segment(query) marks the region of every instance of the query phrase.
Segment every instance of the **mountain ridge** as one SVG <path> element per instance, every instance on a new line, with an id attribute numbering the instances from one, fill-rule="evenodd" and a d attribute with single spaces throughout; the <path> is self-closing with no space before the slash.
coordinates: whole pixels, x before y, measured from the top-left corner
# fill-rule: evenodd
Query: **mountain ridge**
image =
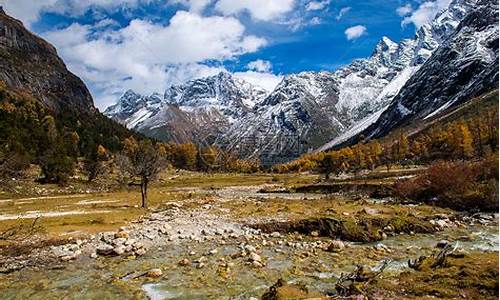
<path id="1" fill-rule="evenodd" d="M 196 141 L 205 140 L 208 135 L 214 143 L 225 148 L 272 163 L 276 163 L 292 159 L 305 152 L 315 149 L 326 149 L 329 140 L 340 142 L 352 141 L 357 136 L 378 120 L 387 109 L 391 109 L 393 100 L 408 82 L 433 55 L 436 50 L 453 34 L 461 22 L 479 1 L 476 0 L 452 0 L 448 8 L 438 13 L 433 21 L 420 27 L 413 38 L 404 39 L 397 43 L 384 35 L 377 43 L 370 57 L 355 60 L 351 63 L 335 71 L 307 72 L 286 75 L 273 91 L 262 95 L 245 110 L 239 103 L 216 108 L 212 105 L 198 101 L 187 109 L 175 101 L 180 111 L 173 112 L 173 104 L 166 100 L 171 93 L 168 89 L 164 95 L 164 110 L 169 110 L 170 114 L 163 115 L 171 120 L 161 120 L 160 115 L 150 110 L 133 120 L 140 120 L 141 126 L 137 127 L 135 122 L 121 120 L 130 127 L 149 135 L 151 128 L 155 130 L 154 137 L 165 139 L 159 124 L 165 123 L 164 129 L 176 127 L 174 119 L 183 115 L 182 119 L 189 120 L 187 125 L 191 138 Z M 248 97 L 249 92 L 243 93 L 237 87 L 228 94 Z M 109 109 L 105 112 L 108 116 L 117 118 Z M 208 78 L 190 80 L 206 82 Z M 197 93 L 194 86 L 195 92 L 184 89 L 184 93 Z M 225 80 L 231 81 L 231 77 L 228 73 Z"/>

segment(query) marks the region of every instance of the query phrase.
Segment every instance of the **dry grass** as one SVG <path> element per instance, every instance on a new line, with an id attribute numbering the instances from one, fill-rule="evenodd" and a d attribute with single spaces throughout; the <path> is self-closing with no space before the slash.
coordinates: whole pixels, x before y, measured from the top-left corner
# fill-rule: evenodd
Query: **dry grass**
<path id="1" fill-rule="evenodd" d="M 25 221 L 28 222 L 41 213 L 40 224 L 50 237 L 66 238 L 70 236 L 77 236 L 109 230 L 114 230 L 150 212 L 139 207 L 140 201 L 140 191 L 136 188 L 123 188 L 115 192 L 92 193 L 78 193 L 74 191 L 84 190 L 88 186 L 84 181 L 75 179 L 70 184 L 70 188 L 53 185 L 42 185 L 36 184 L 31 180 L 17 182 L 20 192 L 12 194 L 0 194 L 0 232 Z M 248 185 L 258 185 L 267 183 L 284 184 L 303 184 L 312 182 L 318 176 L 308 175 L 299 176 L 295 175 L 250 174 L 207 174 L 181 171 L 183 172 L 166 172 L 162 174 L 159 181 L 150 188 L 149 195 L 149 202 L 150 210 L 160 209 L 175 201 L 187 201 L 190 207 L 206 203 L 206 198 L 210 196 L 210 190 L 229 186 Z M 10 216 L 20 216 L 21 219 L 4 220 Z M 32 191 L 43 189 L 42 196 Z M 58 213 L 67 214 L 57 216 Z"/>

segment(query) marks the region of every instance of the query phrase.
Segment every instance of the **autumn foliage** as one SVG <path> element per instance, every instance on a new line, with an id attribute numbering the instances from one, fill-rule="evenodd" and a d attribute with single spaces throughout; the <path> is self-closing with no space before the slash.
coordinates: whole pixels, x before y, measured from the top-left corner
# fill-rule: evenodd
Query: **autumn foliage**
<path id="1" fill-rule="evenodd" d="M 395 188 L 396 193 L 402 198 L 462 210 L 467 210 L 474 209 L 492 211 L 498 210 L 498 154 L 496 153 L 483 160 L 474 163 L 461 161 L 454 162 L 446 161 L 438 161 L 432 164 L 423 174 L 411 179 L 404 180 L 396 183 Z"/>

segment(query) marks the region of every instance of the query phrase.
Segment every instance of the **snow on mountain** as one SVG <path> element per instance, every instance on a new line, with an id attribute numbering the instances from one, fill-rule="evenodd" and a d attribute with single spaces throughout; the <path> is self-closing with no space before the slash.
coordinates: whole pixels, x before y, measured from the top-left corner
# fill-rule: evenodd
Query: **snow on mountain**
<path id="1" fill-rule="evenodd" d="M 341 136 L 335 137 L 326 145 L 330 147 L 348 140 L 378 120 L 373 116 L 380 116 L 398 94 L 403 87 L 433 55 L 434 51 L 452 35 L 459 24 L 465 18 L 466 14 L 474 9 L 478 0 L 453 0 L 446 9 L 437 14 L 433 21 L 420 27 L 413 39 L 405 39 L 397 44 L 384 36 L 377 45 L 371 57 L 354 61 L 352 64 L 338 70 L 335 74 L 338 78 L 340 94 L 337 109 L 344 114 L 341 119 L 349 126 Z M 326 149 L 324 145 L 319 149 Z"/>
<path id="2" fill-rule="evenodd" d="M 311 72 L 305 72 L 284 77 L 272 93 L 256 106 L 253 113 L 248 115 L 231 126 L 227 133 L 218 140 L 219 144 L 225 145 L 230 149 L 237 151 L 244 156 L 259 157 L 264 164 L 269 164 L 287 161 L 310 149 L 317 147 L 333 133 L 339 133 L 343 127 L 342 123 L 335 119 L 333 114 L 329 114 L 329 108 L 333 108 L 338 99 L 338 93 L 337 84 L 332 73 L 324 72 L 317 73 Z"/>
<path id="3" fill-rule="evenodd" d="M 494 0 L 480 0 L 468 13 L 448 38 L 442 41 L 439 47 L 433 54 L 408 81 L 391 103 L 378 119 L 361 133 L 367 139 L 381 137 L 400 125 L 410 122 L 430 118 L 450 107 L 494 89 L 498 87 L 498 46 L 499 42 L 498 15 L 498 3 Z M 462 17 L 462 9 L 454 9 L 450 11 L 458 11 Z M 448 21 L 451 13 L 445 12 Z M 452 5 L 461 2 L 456 0 Z M 351 142 L 357 139 L 354 135 Z M 443 20 L 438 16 L 437 20 Z M 447 29 L 445 25 L 440 27 Z"/>
<path id="4" fill-rule="evenodd" d="M 397 43 L 386 37 L 381 38 L 370 57 L 356 60 L 334 72 L 304 72 L 285 76 L 271 93 L 224 72 L 214 76 L 192 80 L 180 85 L 172 86 L 165 91 L 163 97 L 157 94 L 147 97 L 128 91 L 120 99 L 117 104 L 107 109 L 105 114 L 136 130 L 160 139 L 180 141 L 205 141 L 207 136 L 218 145 L 238 152 L 243 156 L 259 157 L 264 163 L 274 163 L 289 160 L 309 150 L 318 148 L 330 140 L 326 148 L 348 141 L 376 123 L 390 111 L 398 111 L 400 115 L 412 115 L 419 111 L 416 106 L 401 100 L 401 94 L 405 93 L 417 78 L 424 83 L 428 78 L 422 78 L 422 68 L 435 68 L 431 76 L 454 76 L 442 72 L 447 66 L 433 61 L 436 51 L 450 44 L 450 36 L 456 36 L 457 29 L 463 32 L 463 19 L 477 6 L 478 0 L 452 0 L 448 8 L 440 12 L 431 23 L 421 26 L 412 39 L 405 39 Z M 492 57 L 491 46 L 476 41 L 483 40 L 475 34 L 490 35 L 479 31 L 461 35 L 453 45 L 459 49 L 452 50 L 464 54 L 456 64 L 466 66 L 486 57 Z M 436 101 L 442 107 L 456 101 L 452 99 L 447 102 Z M 455 59 L 449 52 L 447 59 Z M 433 97 L 441 97 L 435 93 Z"/>
<path id="5" fill-rule="evenodd" d="M 192 131 L 200 132 L 198 126 L 204 126 L 213 127 L 228 126 L 252 111 L 253 107 L 267 95 L 267 91 L 242 80 L 234 78 L 228 73 L 222 72 L 214 76 L 192 80 L 180 85 L 175 85 L 168 88 L 163 95 L 155 94 L 148 96 L 143 96 L 129 90 L 120 98 L 116 104 L 105 110 L 104 114 L 124 124 L 129 128 L 145 133 L 157 138 L 170 139 L 173 135 L 175 140 L 187 141 L 189 139 L 198 140 L 195 132 L 189 134 L 185 129 L 179 134 L 183 137 L 176 137 L 175 133 L 162 132 L 161 128 L 171 130 L 178 127 L 173 124 L 180 121 Z"/>

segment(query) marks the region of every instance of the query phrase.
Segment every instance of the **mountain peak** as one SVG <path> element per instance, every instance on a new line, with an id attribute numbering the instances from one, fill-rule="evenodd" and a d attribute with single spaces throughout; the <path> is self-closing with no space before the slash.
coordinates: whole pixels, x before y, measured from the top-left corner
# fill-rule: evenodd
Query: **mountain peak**
<path id="1" fill-rule="evenodd" d="M 232 78 L 232 74 L 226 71 L 220 71 L 216 76 L 217 78 L 224 79 L 230 79 Z"/>
<path id="2" fill-rule="evenodd" d="M 135 96 L 141 96 L 133 90 L 132 89 L 128 89 L 122 96 L 121 98 L 129 98 Z"/>
<path id="3" fill-rule="evenodd" d="M 376 46 L 372 56 L 380 56 L 385 54 L 389 54 L 397 50 L 398 44 L 396 43 L 386 36 L 383 36 L 379 41 Z"/>

